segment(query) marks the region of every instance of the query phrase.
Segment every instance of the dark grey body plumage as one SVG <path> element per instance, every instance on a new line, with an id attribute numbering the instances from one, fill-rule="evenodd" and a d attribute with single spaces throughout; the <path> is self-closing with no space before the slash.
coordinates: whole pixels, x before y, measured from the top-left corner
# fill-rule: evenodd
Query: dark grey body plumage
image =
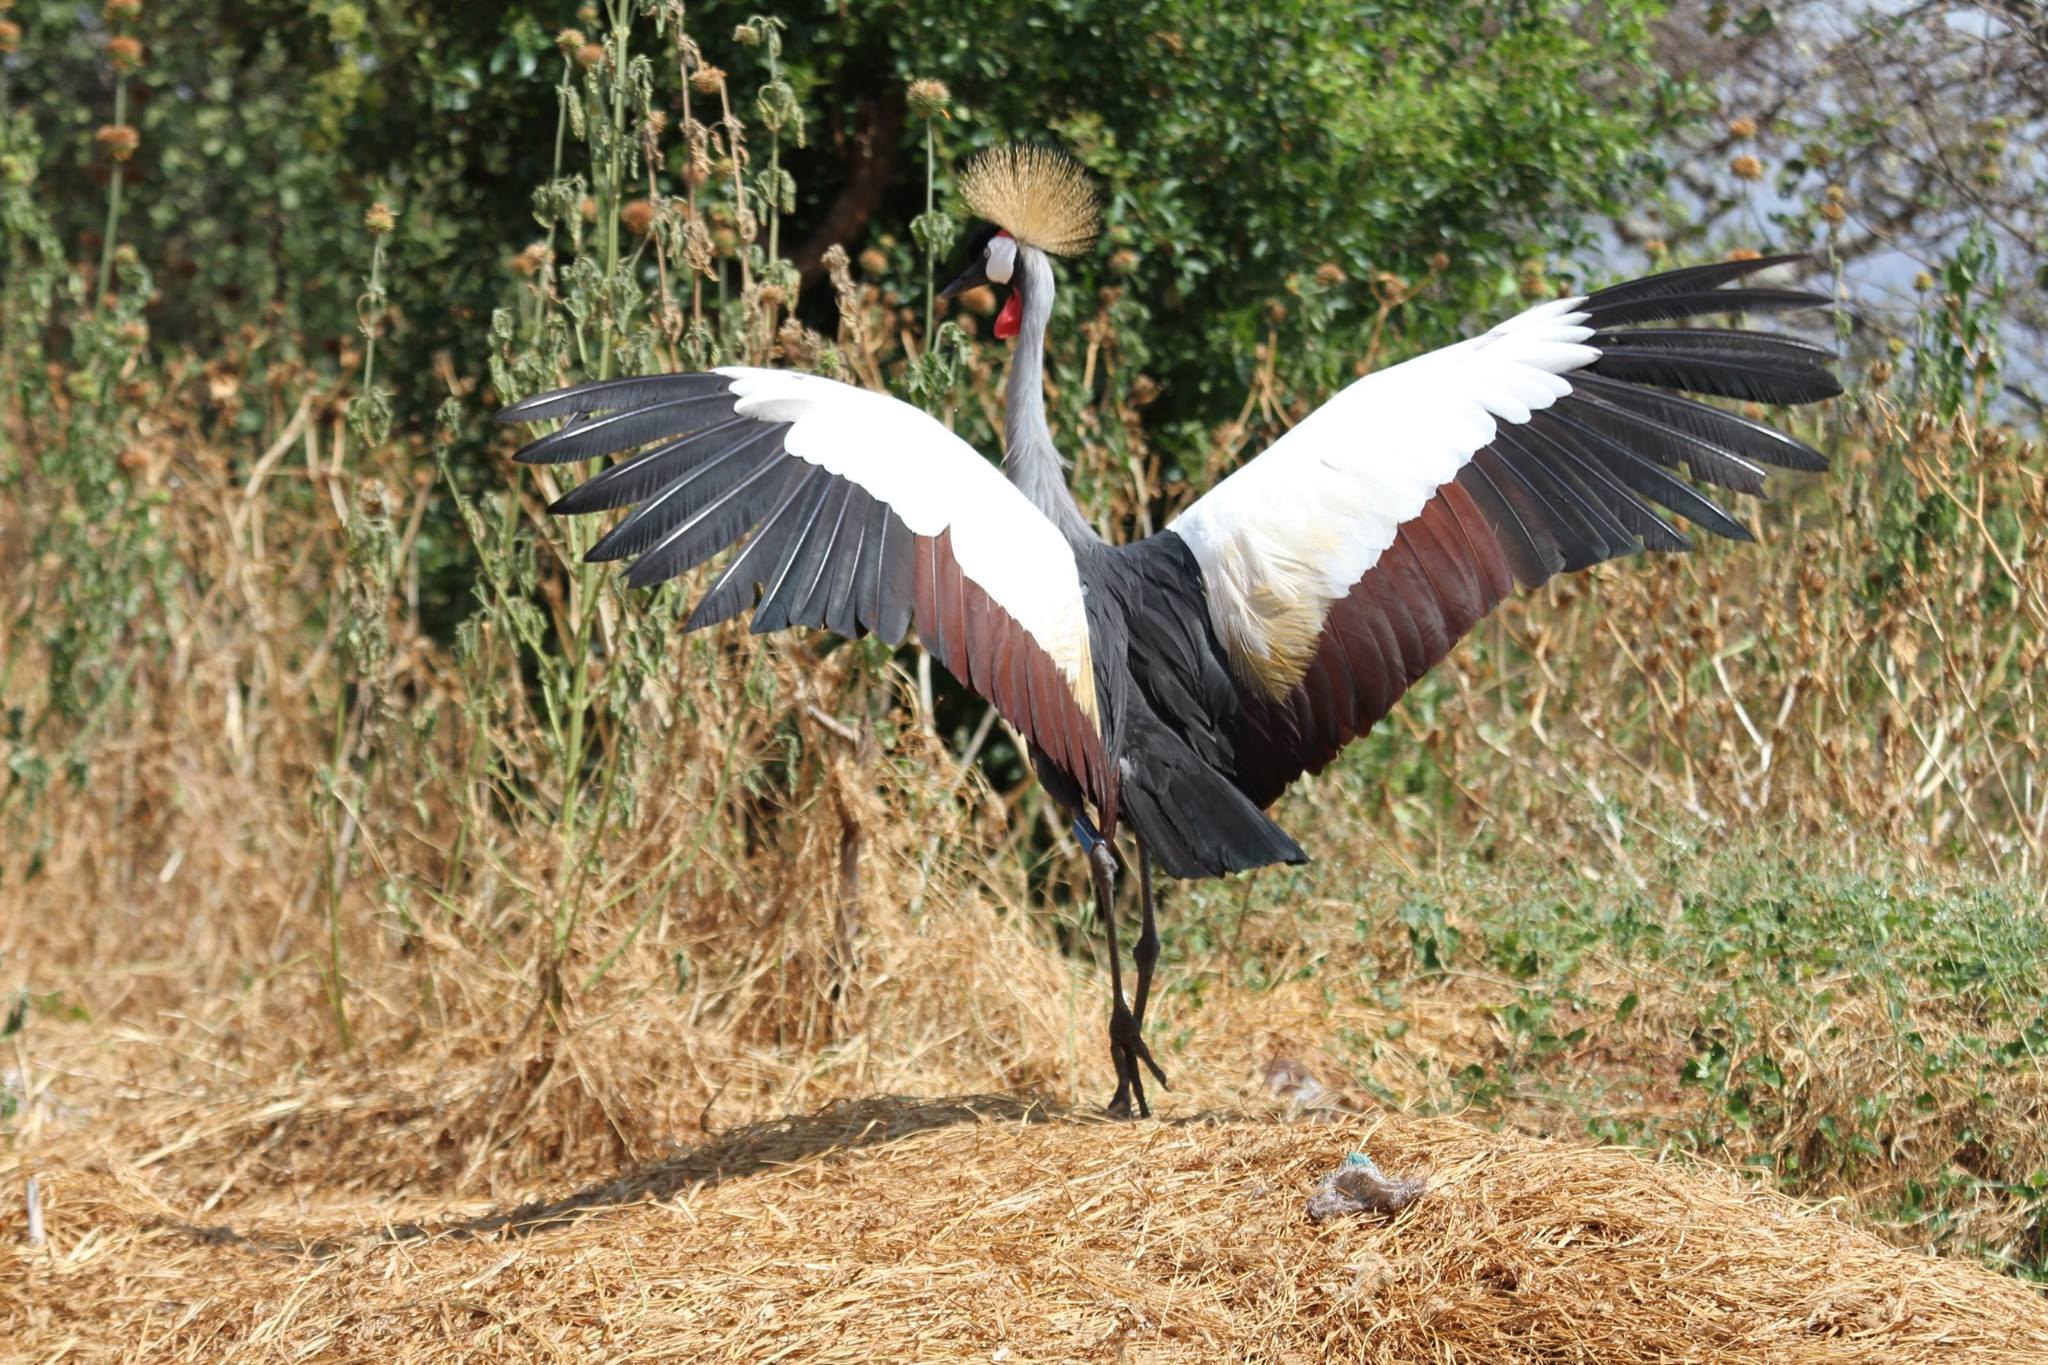
<path id="1" fill-rule="evenodd" d="M 1119 773 L 1119 812 L 1163 872 L 1177 879 L 1212 877 L 1278 863 L 1306 862 L 1306 853 L 1240 790 L 1234 779 L 1247 716 L 1209 610 L 1200 569 L 1186 543 L 1169 529 L 1129 545 L 1108 545 L 1099 540 L 1074 544 L 1089 617 L 1098 688 L 1114 739 L 1109 751 Z M 1037 754 L 1040 778 L 1069 810 L 1082 810 L 1073 778 Z"/>

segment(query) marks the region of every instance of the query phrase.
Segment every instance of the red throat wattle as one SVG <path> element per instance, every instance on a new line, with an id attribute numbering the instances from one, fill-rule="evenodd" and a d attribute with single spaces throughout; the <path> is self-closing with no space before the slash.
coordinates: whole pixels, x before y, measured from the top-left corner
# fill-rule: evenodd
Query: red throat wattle
<path id="1" fill-rule="evenodd" d="M 1021 294 L 1013 290 L 1009 294 L 994 323 L 994 336 L 1000 340 L 1009 340 L 1017 335 L 1021 327 Z"/>

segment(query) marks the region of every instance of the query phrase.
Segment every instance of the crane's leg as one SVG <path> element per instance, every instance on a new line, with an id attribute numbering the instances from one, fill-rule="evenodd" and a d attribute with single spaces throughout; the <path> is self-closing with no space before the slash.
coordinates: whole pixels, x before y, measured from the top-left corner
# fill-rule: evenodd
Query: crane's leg
<path id="1" fill-rule="evenodd" d="M 1141 1060 L 1165 1081 L 1141 1039 L 1137 1018 L 1124 994 L 1121 982 L 1121 963 L 1114 888 L 1117 864 L 1114 848 L 1084 816 L 1075 817 L 1074 832 L 1090 860 L 1098 906 L 1102 914 L 1109 952 L 1112 995 L 1112 1007 L 1109 1028 L 1110 1049 L 1118 1080 L 1117 1090 L 1106 1108 L 1111 1115 L 1128 1118 L 1135 1104 L 1138 1117 L 1150 1117 L 1139 1066 Z"/>
<path id="2" fill-rule="evenodd" d="M 1122 990 L 1114 886 L 1117 867 L 1114 849 L 1085 816 L 1077 813 L 1072 830 L 1089 858 L 1098 908 L 1105 926 L 1109 953 L 1112 996 L 1112 1007 L 1109 1031 L 1110 1050 L 1118 1081 L 1116 1092 L 1106 1109 L 1111 1114 L 1122 1118 L 1130 1114 L 1135 1067 L 1124 1040 L 1136 1036 L 1135 1024 Z M 1140 1116 L 1147 1116 L 1140 1089 L 1138 1101 Z"/>
<path id="3" fill-rule="evenodd" d="M 1132 1009 L 1134 1021 L 1133 1038 L 1135 1056 L 1147 1066 L 1163 1089 L 1170 1088 L 1162 1070 L 1143 1041 L 1142 1032 L 1154 969 L 1160 950 L 1160 940 L 1157 932 L 1149 853 L 1140 837 L 1137 844 L 1142 913 L 1141 932 L 1133 951 L 1135 974 L 1135 998 Z M 1138 1088 L 1139 1103 L 1143 1105 L 1142 1082 Z"/>

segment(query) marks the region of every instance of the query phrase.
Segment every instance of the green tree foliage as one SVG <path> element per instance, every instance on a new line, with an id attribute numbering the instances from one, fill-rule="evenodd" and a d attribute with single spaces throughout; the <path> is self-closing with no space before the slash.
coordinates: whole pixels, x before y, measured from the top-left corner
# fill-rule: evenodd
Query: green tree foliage
<path id="1" fill-rule="evenodd" d="M 1425 330 L 1516 284 L 1526 260 L 1569 247 L 1588 213 L 1611 208 L 1641 183 L 1653 127 L 1643 4 L 1298 1 L 1232 8 L 1188 0 L 1073 0 L 995 8 L 946 0 L 887 0 L 783 5 L 783 72 L 803 108 L 810 137 L 781 151 L 795 194 L 780 244 L 809 273 L 828 241 L 891 247 L 891 271 L 907 295 L 923 274 L 905 228 L 923 206 L 922 129 L 902 106 L 909 78 L 935 76 L 953 87 L 955 117 L 941 127 L 942 158 L 1006 137 L 1051 137 L 1075 146 L 1110 191 L 1109 242 L 1069 277 L 1069 298 L 1092 310 L 1096 286 L 1119 283 L 1150 353 L 1135 357 L 1161 385 L 1149 423 L 1207 425 L 1233 416 L 1267 330 L 1306 355 L 1294 378 L 1325 385 L 1355 359 L 1376 310 L 1375 272 L 1416 280 L 1448 261 L 1414 318 Z M 506 257 L 533 236 L 531 189 L 546 179 L 555 130 L 555 35 L 565 27 L 601 28 L 594 10 L 528 3 L 472 7 L 399 0 L 151 0 L 136 26 L 149 52 L 135 83 L 140 218 L 123 231 L 159 277 L 153 335 L 206 353 L 259 316 L 334 346 L 354 332 L 353 260 L 362 205 L 387 196 L 404 210 L 392 253 L 393 374 L 424 374 L 439 351 L 467 374 L 480 369 L 484 317 L 507 293 Z M 65 0 L 25 0 L 9 99 L 31 112 L 53 154 L 43 174 L 65 246 L 84 260 L 100 209 L 92 135 L 109 109 L 102 20 Z M 759 0 L 688 5 L 688 23 L 751 120 L 766 58 L 735 38 Z M 440 395 L 397 393 L 401 412 L 423 417 Z M 657 98 L 673 97 L 674 64 L 656 61 Z"/>

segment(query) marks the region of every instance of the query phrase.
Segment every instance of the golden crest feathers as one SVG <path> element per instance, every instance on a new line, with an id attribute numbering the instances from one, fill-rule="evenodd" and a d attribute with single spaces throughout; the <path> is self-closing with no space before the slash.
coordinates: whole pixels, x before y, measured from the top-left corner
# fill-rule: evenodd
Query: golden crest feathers
<path id="1" fill-rule="evenodd" d="M 1090 248 L 1100 229 L 1100 207 L 1095 191 L 1082 166 L 1063 152 L 1043 146 L 1010 144 L 991 148 L 977 155 L 959 174 L 959 190 L 975 215 L 1004 229 L 1018 241 L 1057 255 L 1076 256 Z"/>

